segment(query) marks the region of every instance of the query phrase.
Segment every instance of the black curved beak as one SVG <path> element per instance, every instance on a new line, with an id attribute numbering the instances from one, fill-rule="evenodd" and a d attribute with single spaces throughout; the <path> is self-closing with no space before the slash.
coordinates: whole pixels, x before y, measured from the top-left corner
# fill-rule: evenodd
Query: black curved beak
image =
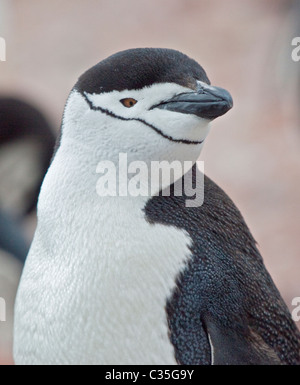
<path id="1" fill-rule="evenodd" d="M 196 92 L 185 93 L 178 95 L 171 99 L 154 106 L 151 108 L 158 108 L 171 111 L 188 114 L 192 114 L 204 119 L 212 120 L 227 113 L 233 106 L 233 101 L 229 92 L 222 88 L 210 86 L 200 81 Z"/>

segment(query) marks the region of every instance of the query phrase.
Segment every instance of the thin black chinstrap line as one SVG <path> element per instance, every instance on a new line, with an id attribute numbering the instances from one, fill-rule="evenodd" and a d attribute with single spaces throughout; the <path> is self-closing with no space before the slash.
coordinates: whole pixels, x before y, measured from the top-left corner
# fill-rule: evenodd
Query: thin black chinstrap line
<path id="1" fill-rule="evenodd" d="M 157 133 L 166 139 L 167 139 L 173 142 L 191 145 L 198 145 L 203 143 L 203 141 L 192 141 L 181 139 L 175 139 L 165 134 L 160 130 L 154 126 L 148 123 L 142 119 L 134 118 L 126 118 L 116 115 L 112 112 L 108 110 L 104 109 L 100 107 L 95 107 L 85 94 L 82 94 L 87 102 L 90 108 L 95 111 L 99 111 L 104 113 L 109 116 L 125 121 L 137 121 L 142 123 L 152 129 Z"/>

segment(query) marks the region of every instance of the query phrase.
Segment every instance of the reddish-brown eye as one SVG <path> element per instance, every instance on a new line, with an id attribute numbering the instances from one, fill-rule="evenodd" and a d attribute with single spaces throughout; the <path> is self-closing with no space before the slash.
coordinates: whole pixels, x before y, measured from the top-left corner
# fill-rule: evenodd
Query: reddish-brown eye
<path id="1" fill-rule="evenodd" d="M 134 106 L 137 102 L 138 101 L 132 98 L 126 98 L 119 101 L 125 106 L 125 107 L 130 108 Z"/>

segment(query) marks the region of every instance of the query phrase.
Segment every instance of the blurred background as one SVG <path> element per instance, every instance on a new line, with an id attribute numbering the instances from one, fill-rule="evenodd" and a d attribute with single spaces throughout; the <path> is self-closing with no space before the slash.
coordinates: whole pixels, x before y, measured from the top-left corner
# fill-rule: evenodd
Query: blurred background
<path id="1" fill-rule="evenodd" d="M 300 296 L 300 115 L 299 108 L 300 84 L 300 63 L 292 60 L 292 39 L 300 34 L 300 5 L 298 0 L 100 0 L 0 0 L 0 36 L 6 40 L 6 62 L 0 62 L 0 296 L 6 299 L 7 322 L 0 322 L 0 364 L 12 364 L 12 327 L 14 298 L 24 259 L 33 236 L 36 222 L 35 204 L 39 186 L 49 163 L 55 138 L 60 128 L 61 117 L 68 94 L 81 73 L 109 55 L 124 49 L 136 47 L 162 47 L 180 50 L 198 61 L 206 70 L 213 85 L 224 87 L 232 93 L 235 105 L 232 111 L 214 123 L 201 158 L 205 163 L 206 173 L 227 192 L 242 212 L 258 243 L 268 269 L 290 309 L 292 299 Z"/>

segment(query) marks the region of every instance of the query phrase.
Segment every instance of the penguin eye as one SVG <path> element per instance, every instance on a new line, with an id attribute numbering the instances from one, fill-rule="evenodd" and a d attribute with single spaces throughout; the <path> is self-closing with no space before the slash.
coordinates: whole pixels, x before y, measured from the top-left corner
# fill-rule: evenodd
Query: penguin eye
<path id="1" fill-rule="evenodd" d="M 132 98 L 126 98 L 119 101 L 125 106 L 125 107 L 130 108 L 134 106 L 137 102 L 138 101 Z"/>

